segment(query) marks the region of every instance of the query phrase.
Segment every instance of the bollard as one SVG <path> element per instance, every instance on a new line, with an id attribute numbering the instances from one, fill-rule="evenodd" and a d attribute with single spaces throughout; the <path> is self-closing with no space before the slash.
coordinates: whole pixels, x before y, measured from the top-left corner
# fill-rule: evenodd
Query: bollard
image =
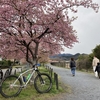
<path id="1" fill-rule="evenodd" d="M 14 75 L 16 75 L 16 70 L 15 68 Z"/>
<path id="2" fill-rule="evenodd" d="M 50 68 L 50 76 L 52 77 L 53 70 L 54 69 Z"/>
<path id="3" fill-rule="evenodd" d="M 12 71 L 12 67 L 10 65 L 9 71 L 9 75 L 11 75 Z"/>
<path id="4" fill-rule="evenodd" d="M 54 82 L 56 82 L 56 88 L 58 91 L 58 74 L 54 73 Z"/>
<path id="5" fill-rule="evenodd" d="M 53 69 L 51 69 L 51 76 L 52 78 Z"/>

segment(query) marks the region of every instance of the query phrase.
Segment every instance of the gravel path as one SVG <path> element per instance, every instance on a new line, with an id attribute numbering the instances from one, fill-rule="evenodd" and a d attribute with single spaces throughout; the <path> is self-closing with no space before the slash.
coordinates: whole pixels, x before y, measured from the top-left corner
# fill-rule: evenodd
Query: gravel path
<path id="1" fill-rule="evenodd" d="M 54 72 L 56 72 L 60 77 L 62 82 L 64 82 L 66 84 L 70 85 L 71 89 L 72 89 L 72 93 L 68 94 L 70 93 L 66 93 L 62 96 L 58 98 L 53 99 L 56 100 L 100 100 L 100 79 L 97 78 L 93 75 L 95 74 L 91 74 L 83 72 L 76 71 L 76 74 L 74 78 L 71 74 L 71 73 L 70 69 L 60 68 L 49 65 L 49 66 L 53 68 Z"/>

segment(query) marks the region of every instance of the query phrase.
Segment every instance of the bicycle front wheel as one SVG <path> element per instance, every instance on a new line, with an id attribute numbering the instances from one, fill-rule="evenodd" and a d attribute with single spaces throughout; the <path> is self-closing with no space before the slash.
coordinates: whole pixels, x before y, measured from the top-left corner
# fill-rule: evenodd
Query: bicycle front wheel
<path id="1" fill-rule="evenodd" d="M 47 74 L 43 73 L 39 74 L 38 74 L 35 79 L 34 82 L 34 86 L 36 90 L 40 93 L 46 93 L 50 91 L 52 86 L 52 81 L 51 77 Z"/>
<path id="2" fill-rule="evenodd" d="M 21 85 L 22 85 L 22 83 L 20 79 L 19 80 L 17 76 L 14 75 L 11 75 L 7 77 L 1 82 L 0 91 L 2 96 L 6 98 L 13 97 L 17 96 L 21 92 L 22 89 Z M 15 85 L 14 82 L 15 82 Z M 15 81 L 16 81 L 16 82 Z"/>

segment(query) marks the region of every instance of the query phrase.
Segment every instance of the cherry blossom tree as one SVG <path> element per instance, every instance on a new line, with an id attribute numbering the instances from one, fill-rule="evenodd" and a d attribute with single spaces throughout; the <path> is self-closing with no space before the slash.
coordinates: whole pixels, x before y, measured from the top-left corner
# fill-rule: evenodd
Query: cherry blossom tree
<path id="1" fill-rule="evenodd" d="M 17 58 L 26 57 L 26 60 L 31 63 L 35 60 L 41 51 L 44 52 L 48 52 L 51 54 L 57 53 L 63 50 L 63 46 L 68 47 L 68 48 L 72 47 L 75 42 L 78 42 L 76 32 L 77 31 L 73 29 L 72 22 L 77 18 L 73 16 L 70 19 L 69 15 L 69 11 L 72 11 L 73 13 L 77 13 L 77 7 L 82 6 L 86 8 L 91 8 L 97 12 L 99 8 L 98 4 L 92 2 L 92 0 L 0 0 L 0 55 L 7 58 L 12 58 L 10 57 Z"/>

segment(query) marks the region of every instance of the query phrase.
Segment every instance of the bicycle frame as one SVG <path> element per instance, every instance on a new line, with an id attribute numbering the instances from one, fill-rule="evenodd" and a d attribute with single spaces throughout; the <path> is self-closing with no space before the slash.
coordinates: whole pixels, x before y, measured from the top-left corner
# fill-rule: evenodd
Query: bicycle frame
<path id="1" fill-rule="evenodd" d="M 25 71 L 18 76 L 18 78 L 17 80 L 16 78 L 15 82 L 10 86 L 19 86 L 17 85 L 16 84 L 16 83 L 18 80 L 19 79 L 22 79 L 21 80 L 23 84 L 22 83 L 22 87 L 26 87 L 29 82 L 31 79 L 33 75 L 37 70 L 36 66 L 35 68 L 32 68 Z M 24 82 L 23 77 L 25 73 L 29 73 L 27 72 L 32 72 L 29 74 L 31 74 L 29 78 L 26 82 Z"/>
<path id="2" fill-rule="evenodd" d="M 0 93 L 3 97 L 7 98 L 10 97 L 14 97 L 18 95 L 22 90 L 24 88 L 28 85 L 29 81 L 30 83 L 32 79 L 32 84 L 37 91 L 37 92 L 42 93 L 46 93 L 50 91 L 52 86 L 52 81 L 51 77 L 47 74 L 45 73 L 41 73 L 39 70 L 37 65 L 33 65 L 33 67 L 29 69 L 24 71 L 24 72 L 18 74 L 18 76 L 16 75 L 10 75 L 4 78 L 4 81 L 3 79 L 0 85 Z M 28 77 L 26 79 L 28 80 L 24 80 L 24 77 Z M 36 71 L 36 76 L 35 74 Z"/>

